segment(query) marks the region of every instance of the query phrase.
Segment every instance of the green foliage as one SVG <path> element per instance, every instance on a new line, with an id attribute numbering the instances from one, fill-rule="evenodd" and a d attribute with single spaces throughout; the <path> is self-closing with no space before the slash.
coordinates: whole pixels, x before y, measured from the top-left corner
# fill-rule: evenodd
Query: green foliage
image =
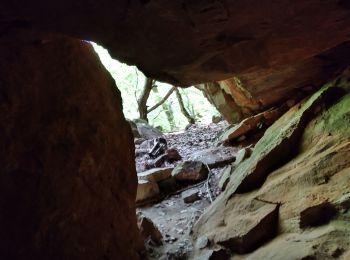
<path id="1" fill-rule="evenodd" d="M 145 82 L 145 77 L 143 73 L 138 70 L 136 66 L 129 66 L 111 58 L 107 50 L 100 46 L 92 42 L 92 44 L 96 52 L 99 56 L 103 64 L 115 80 L 117 86 L 121 93 L 123 101 L 123 111 L 126 118 L 135 119 L 139 117 L 137 99 L 140 95 Z M 181 112 L 176 96 L 174 92 L 168 99 L 164 105 L 159 107 L 148 114 L 149 123 L 156 127 L 160 127 L 164 132 L 184 129 L 188 122 Z M 208 101 L 204 96 L 201 91 L 193 87 L 180 89 L 187 110 L 195 118 L 197 122 L 206 123 L 210 123 L 213 115 L 219 115 L 219 113 Z M 155 105 L 170 90 L 172 86 L 168 84 L 160 82 L 156 82 L 157 87 L 157 91 L 152 91 L 147 103 L 148 107 Z M 174 123 L 169 123 L 169 116 L 172 112 L 174 119 Z"/>

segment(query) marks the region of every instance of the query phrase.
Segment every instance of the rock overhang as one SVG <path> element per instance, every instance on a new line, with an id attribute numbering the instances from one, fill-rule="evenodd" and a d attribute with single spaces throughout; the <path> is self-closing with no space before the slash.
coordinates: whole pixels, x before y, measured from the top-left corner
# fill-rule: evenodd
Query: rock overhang
<path id="1" fill-rule="evenodd" d="M 148 76 L 179 85 L 189 85 L 226 79 L 236 75 L 244 77 L 253 73 L 255 78 L 263 78 L 265 74 L 271 74 L 282 79 L 293 73 L 294 65 L 306 61 L 350 39 L 350 10 L 344 1 L 331 0 L 327 1 L 248 1 L 244 0 L 234 1 L 164 1 L 117 1 L 106 0 L 98 3 L 82 1 L 46 1 L 40 0 L 30 1 L 15 0 L 2 4 L 0 28 L 22 27 L 39 29 L 44 31 L 61 33 L 82 39 L 95 41 L 105 46 L 114 57 L 129 64 L 136 64 Z M 284 73 L 275 70 L 284 67 Z M 251 82 L 254 89 L 260 87 Z"/>

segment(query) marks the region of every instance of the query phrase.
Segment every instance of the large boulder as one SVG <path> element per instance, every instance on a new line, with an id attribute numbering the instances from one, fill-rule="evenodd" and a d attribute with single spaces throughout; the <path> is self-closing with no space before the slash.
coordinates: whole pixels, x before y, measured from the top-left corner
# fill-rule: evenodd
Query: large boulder
<path id="1" fill-rule="evenodd" d="M 172 173 L 173 179 L 174 178 L 179 181 L 191 181 L 195 182 L 200 181 L 208 177 L 208 170 L 206 165 L 199 161 L 185 161 L 180 163 L 173 169 L 171 175 Z"/>
<path id="2" fill-rule="evenodd" d="M 194 152 L 190 157 L 190 160 L 195 161 L 199 161 L 207 165 L 211 168 L 218 167 L 229 164 L 235 161 L 237 150 L 236 148 L 230 147 L 225 147 L 219 146 L 221 147 L 214 147 Z"/>
<path id="3" fill-rule="evenodd" d="M 24 32 L 13 34 L 5 34 L 0 45 L 0 137 L 0 188 L 1 192 L 0 205 L 0 259 L 137 259 L 138 233 L 135 214 L 136 178 L 131 130 L 122 113 L 120 94 L 116 87 L 113 79 L 103 66 L 89 44 L 79 40 L 56 36 L 34 37 L 32 33 Z"/>
<path id="4" fill-rule="evenodd" d="M 148 122 L 141 120 L 136 120 L 135 123 L 136 124 L 139 135 L 144 139 L 148 140 L 163 136 L 163 133 L 159 130 L 156 128 L 155 128 L 148 124 Z"/>
<path id="5" fill-rule="evenodd" d="M 138 183 L 137 189 L 136 202 L 143 202 L 152 199 L 156 198 L 159 194 L 159 188 L 158 183 L 152 180 L 151 181 L 147 180 L 139 180 Z"/>

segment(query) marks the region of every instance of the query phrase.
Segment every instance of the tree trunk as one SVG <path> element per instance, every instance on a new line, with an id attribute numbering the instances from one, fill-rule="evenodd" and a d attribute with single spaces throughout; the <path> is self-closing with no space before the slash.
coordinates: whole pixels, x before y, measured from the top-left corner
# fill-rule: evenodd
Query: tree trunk
<path id="1" fill-rule="evenodd" d="M 138 100 L 138 107 L 140 118 L 141 119 L 148 121 L 147 114 L 148 114 L 147 107 L 147 101 L 149 97 L 150 93 L 152 89 L 153 83 L 153 79 L 151 78 L 146 78 L 145 84 L 141 94 Z"/>
<path id="2" fill-rule="evenodd" d="M 171 106 L 168 102 L 164 102 L 162 105 L 162 107 L 165 113 L 171 130 L 175 129 L 176 127 L 176 123 L 175 123 L 173 111 Z"/>
<path id="3" fill-rule="evenodd" d="M 182 97 L 180 92 L 177 88 L 176 90 L 175 89 L 176 93 L 176 94 L 179 104 L 182 114 L 185 116 L 189 123 L 190 124 L 194 124 L 195 122 L 195 120 L 189 113 L 186 109 L 184 105 Z"/>
<path id="4" fill-rule="evenodd" d="M 157 88 L 154 88 L 153 91 L 158 94 L 158 96 L 159 100 L 157 104 L 150 109 L 149 111 L 155 107 L 156 106 L 160 106 L 162 107 L 162 111 L 165 113 L 167 120 L 169 124 L 170 129 L 172 130 L 176 127 L 176 123 L 175 123 L 173 111 L 171 107 L 167 101 L 168 98 L 173 92 L 176 88 L 177 87 L 172 87 L 168 92 L 163 98 L 160 97 L 158 93 L 159 93 Z"/>

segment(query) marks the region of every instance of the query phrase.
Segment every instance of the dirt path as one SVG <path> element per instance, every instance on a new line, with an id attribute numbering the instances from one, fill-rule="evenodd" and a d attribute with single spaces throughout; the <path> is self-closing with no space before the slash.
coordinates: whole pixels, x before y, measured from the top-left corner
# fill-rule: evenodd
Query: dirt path
<path id="1" fill-rule="evenodd" d="M 151 241 L 146 242 L 147 255 L 149 259 L 187 259 L 192 250 L 191 229 L 193 225 L 205 209 L 209 206 L 211 202 L 207 186 L 207 181 L 203 181 L 192 188 L 185 188 L 187 191 L 198 190 L 200 199 L 192 203 L 185 203 L 180 193 L 167 197 L 158 203 L 137 208 L 138 213 L 152 220 L 163 236 L 163 245 L 159 246 L 154 245 Z M 212 147 L 219 133 L 228 125 L 225 121 L 218 124 L 202 125 L 193 125 L 187 130 L 182 132 L 166 134 L 165 137 L 168 143 L 168 148 L 176 148 L 182 157 L 182 161 L 190 159 L 193 153 Z M 211 197 L 214 199 L 220 192 L 217 186 L 218 181 L 223 171 L 224 167 L 217 167 L 211 169 L 209 180 L 209 185 L 211 192 Z M 137 162 L 139 164 L 144 162 L 139 158 Z M 177 165 L 174 162 L 172 166 Z"/>

